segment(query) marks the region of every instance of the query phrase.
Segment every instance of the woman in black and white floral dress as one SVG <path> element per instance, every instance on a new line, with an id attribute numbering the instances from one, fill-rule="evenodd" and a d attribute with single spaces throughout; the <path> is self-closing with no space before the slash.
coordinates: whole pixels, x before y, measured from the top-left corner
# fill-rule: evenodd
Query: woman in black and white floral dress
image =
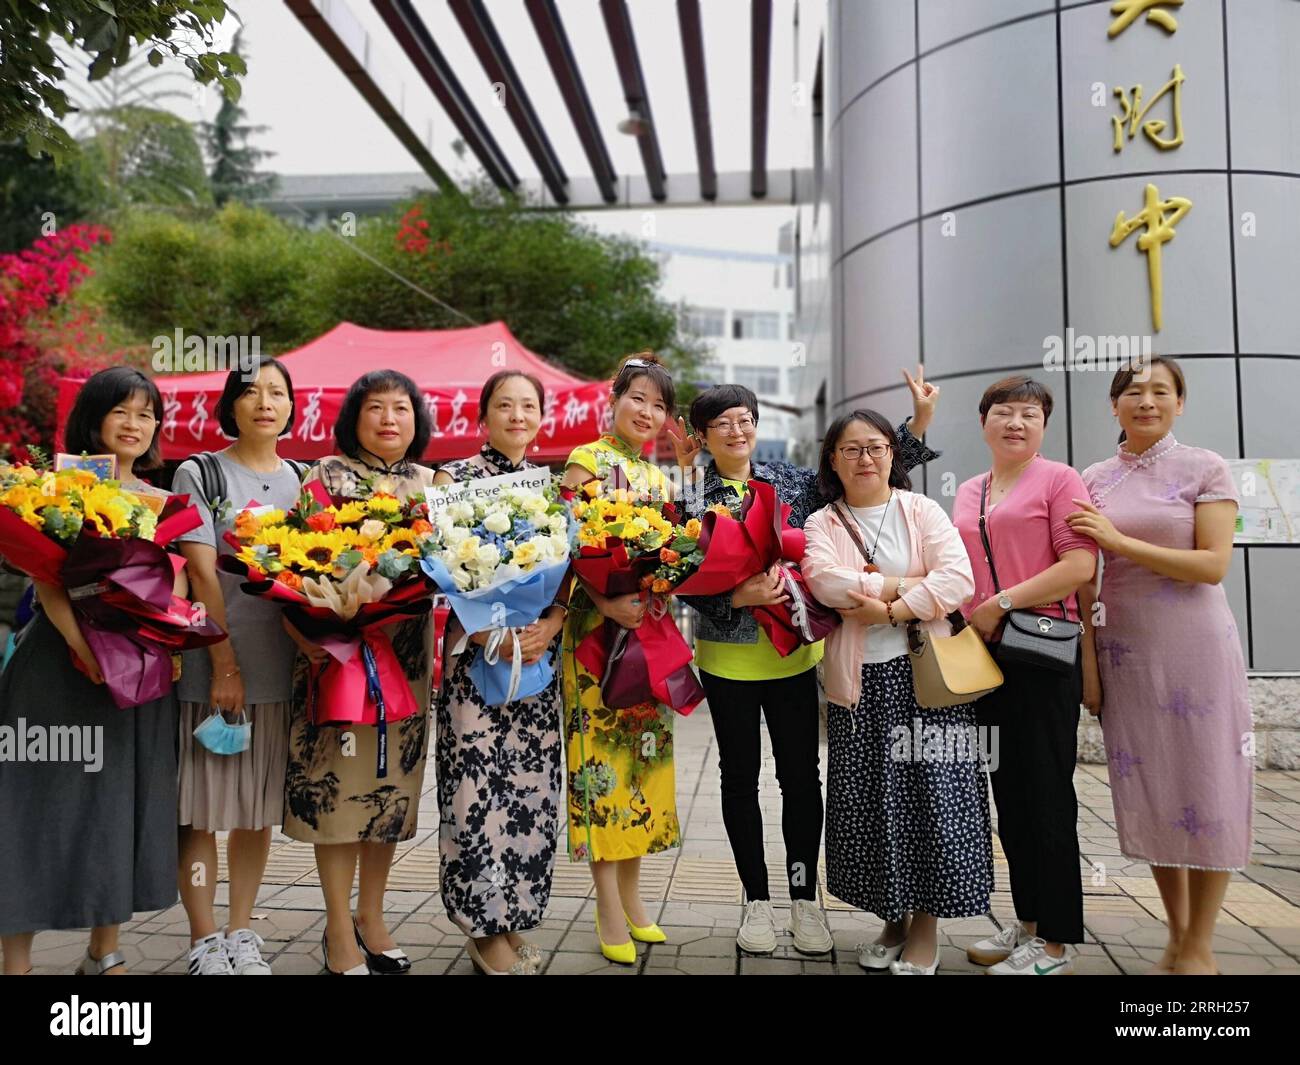
<path id="1" fill-rule="evenodd" d="M 536 973 L 542 954 L 519 934 L 539 925 L 550 895 L 561 811 L 562 755 L 558 677 L 540 694 L 494 707 L 485 706 L 471 679 L 472 649 L 465 645 L 463 628 L 452 618 L 444 642 L 444 681 L 436 699 L 436 765 L 440 819 L 441 893 L 448 915 L 470 938 L 467 948 L 477 968 L 489 974 L 526 975 Z M 505 370 L 486 381 L 480 398 L 479 419 L 489 436 L 478 455 L 441 467 L 433 483 L 446 484 L 515 472 L 532 466 L 523 457 L 538 433 L 544 402 L 543 386 L 532 376 Z M 550 649 L 563 624 L 564 607 L 556 603 L 524 631 L 518 651 L 502 644 L 502 659 L 521 652 L 525 663 L 537 660 Z M 470 636 L 467 643 L 482 644 L 487 633 Z"/>

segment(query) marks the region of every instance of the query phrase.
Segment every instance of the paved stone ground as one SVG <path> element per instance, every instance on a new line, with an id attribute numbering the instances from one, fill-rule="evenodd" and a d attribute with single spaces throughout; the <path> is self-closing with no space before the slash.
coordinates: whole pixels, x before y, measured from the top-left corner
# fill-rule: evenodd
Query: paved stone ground
<path id="1" fill-rule="evenodd" d="M 681 851 L 645 860 L 643 884 L 653 914 L 670 937 L 667 944 L 641 948 L 635 968 L 605 963 L 594 938 L 592 884 L 586 865 L 572 865 L 561 855 L 546 920 L 529 937 L 545 951 L 544 973 L 625 975 L 662 973 L 867 975 L 856 964 L 855 944 L 874 938 L 882 922 L 827 895 L 820 891 L 837 947 L 827 959 L 807 959 L 795 953 L 786 934 L 772 957 L 739 956 L 734 939 L 743 901 L 721 818 L 716 748 L 706 706 L 689 718 L 677 720 L 677 794 L 685 841 Z M 1300 772 L 1264 771 L 1256 775 L 1255 862 L 1244 875 L 1234 875 L 1214 944 L 1224 974 L 1300 973 Z M 1075 779 L 1081 807 L 1079 826 L 1087 935 L 1077 967 L 1084 974 L 1143 973 L 1159 958 L 1165 938 L 1158 893 L 1145 863 L 1127 861 L 1119 852 L 1105 766 L 1079 766 Z M 412 959 L 415 974 L 471 974 L 463 936 L 446 917 L 437 889 L 436 800 L 431 772 L 422 802 L 418 837 L 399 848 L 386 902 L 394 935 Z M 253 923 L 277 974 L 320 973 L 323 905 L 310 847 L 277 835 Z M 135 973 L 184 973 L 189 941 L 185 914 L 179 905 L 158 913 L 137 915 L 122 933 L 122 949 Z M 941 974 L 979 973 L 965 958 L 965 945 L 994 931 L 1013 916 L 1003 857 L 995 839 L 996 888 L 989 917 L 941 921 Z M 779 791 L 764 733 L 765 757 L 761 791 L 773 891 L 783 888 Z M 85 947 L 81 932 L 46 932 L 36 937 L 34 961 L 38 973 L 71 972 Z M 788 915 L 789 899 L 773 898 L 781 921 Z M 217 903 L 226 900 L 224 857 Z"/>

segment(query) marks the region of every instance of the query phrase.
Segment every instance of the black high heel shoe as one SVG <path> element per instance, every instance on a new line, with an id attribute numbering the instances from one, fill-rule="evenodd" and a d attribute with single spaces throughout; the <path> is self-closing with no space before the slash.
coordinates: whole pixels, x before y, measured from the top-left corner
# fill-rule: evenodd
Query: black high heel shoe
<path id="1" fill-rule="evenodd" d="M 370 970 L 367 964 L 361 964 L 344 971 L 334 970 L 329 963 L 328 949 L 326 936 L 323 932 L 321 942 L 324 961 L 324 966 L 327 974 L 334 975 L 371 975 Z"/>
<path id="2" fill-rule="evenodd" d="M 354 917 L 353 925 L 357 943 L 365 954 L 367 965 L 371 973 L 381 975 L 393 975 L 405 973 L 411 969 L 411 961 L 400 947 L 378 953 L 372 952 L 365 943 Z"/>

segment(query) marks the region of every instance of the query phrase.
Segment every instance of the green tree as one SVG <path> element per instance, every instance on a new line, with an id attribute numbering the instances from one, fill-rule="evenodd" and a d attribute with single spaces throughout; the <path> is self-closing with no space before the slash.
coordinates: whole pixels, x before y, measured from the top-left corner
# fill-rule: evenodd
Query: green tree
<path id="1" fill-rule="evenodd" d="M 246 112 L 239 104 L 224 97 L 214 122 L 202 124 L 202 134 L 212 165 L 209 175 L 213 195 L 219 207 L 231 199 L 249 202 L 269 196 L 276 188 L 278 180 L 274 174 L 257 172 L 257 165 L 275 153 L 252 147 L 248 142 L 252 136 L 266 131 L 270 127 L 263 125 L 251 125 L 241 122 Z M 231 48 L 232 54 L 244 58 L 240 45 L 241 31 L 235 34 Z"/>
<path id="2" fill-rule="evenodd" d="M 60 121 L 75 108 L 59 84 L 67 74 L 63 60 L 51 45 L 51 39 L 61 39 L 92 56 L 88 72 L 91 83 L 129 62 L 134 49 L 144 51 L 151 66 L 162 66 L 167 54 L 184 61 L 195 80 L 203 84 L 218 83 L 227 97 L 237 101 L 245 64 L 236 54 L 211 50 L 216 30 L 228 12 L 223 0 L 11 0 L 0 0 L 4 13 L 0 29 L 0 142 L 20 138 L 32 156 L 45 152 L 60 163 L 76 151 L 75 142 Z"/>
<path id="3" fill-rule="evenodd" d="M 77 168 L 70 166 L 59 168 L 46 156 L 33 158 L 21 143 L 12 142 L 0 145 L 0 254 L 22 250 L 42 235 L 48 235 L 52 229 L 85 218 L 88 212 L 86 191 Z"/>
<path id="4" fill-rule="evenodd" d="M 146 345 L 156 335 L 171 335 L 176 328 L 203 335 L 259 335 L 264 350 L 282 350 L 311 338 L 336 323 L 310 317 L 316 306 L 303 296 L 309 264 L 318 235 L 285 224 L 265 212 L 234 202 L 214 214 L 136 208 L 123 211 L 114 221 L 114 241 L 91 261 L 95 272 L 77 292 L 78 299 L 101 308 L 126 336 Z"/>
<path id="5" fill-rule="evenodd" d="M 199 142 L 192 125 L 169 111 L 130 105 L 96 116 L 98 131 L 82 143 L 81 175 L 94 209 L 100 216 L 128 205 L 144 204 L 191 207 L 211 205 L 212 195 Z"/>
<path id="6" fill-rule="evenodd" d="M 327 239 L 312 264 L 312 282 L 305 296 L 318 302 L 317 318 L 334 317 L 377 328 L 423 329 L 461 327 L 472 321 L 504 320 L 525 345 L 579 374 L 603 377 L 623 354 L 652 347 L 684 369 L 700 358 L 698 345 L 679 334 L 675 308 L 658 296 L 659 266 L 632 241 L 600 234 L 567 213 L 532 211 L 514 198 L 501 199 L 485 184 L 474 184 L 462 196 L 422 195 L 392 214 L 360 223 L 354 237 Z"/>
<path id="7" fill-rule="evenodd" d="M 130 210 L 115 219 L 113 244 L 95 254 L 94 273 L 78 291 L 78 299 L 92 301 L 130 337 L 141 343 L 179 327 L 203 335 L 258 335 L 264 352 L 300 346 L 343 320 L 378 329 L 441 329 L 503 319 L 524 345 L 581 375 L 603 378 L 626 353 L 650 348 L 662 353 L 686 380 L 701 354 L 697 343 L 679 334 L 676 309 L 658 295 L 659 265 L 632 242 L 599 234 L 563 212 L 531 212 L 515 201 L 501 202 L 480 186 L 463 197 L 429 195 L 342 233 L 292 226 L 259 209 L 232 202 L 214 216 L 191 217 L 188 212 Z"/>

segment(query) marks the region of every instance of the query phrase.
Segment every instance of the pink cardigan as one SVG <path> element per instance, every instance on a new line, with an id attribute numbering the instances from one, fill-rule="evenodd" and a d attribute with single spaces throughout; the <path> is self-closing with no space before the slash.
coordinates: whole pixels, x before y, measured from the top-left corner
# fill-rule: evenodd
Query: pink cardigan
<path id="1" fill-rule="evenodd" d="M 895 489 L 895 504 L 902 506 L 911 545 L 911 558 L 905 577 L 910 580 L 902 599 L 930 633 L 939 636 L 951 635 L 946 616 L 974 594 L 972 568 L 960 535 L 940 505 L 926 496 Z M 839 608 L 858 605 L 846 594 L 851 591 L 878 598 L 885 582 L 882 574 L 864 572 L 865 560 L 830 505 L 814 513 L 805 523 L 806 553 L 800 568 L 816 598 L 826 605 Z M 848 618 L 826 638 L 824 667 L 828 701 L 846 707 L 856 707 L 861 697 L 861 677 L 866 625 Z M 911 578 L 921 578 L 916 584 L 910 583 Z"/>

